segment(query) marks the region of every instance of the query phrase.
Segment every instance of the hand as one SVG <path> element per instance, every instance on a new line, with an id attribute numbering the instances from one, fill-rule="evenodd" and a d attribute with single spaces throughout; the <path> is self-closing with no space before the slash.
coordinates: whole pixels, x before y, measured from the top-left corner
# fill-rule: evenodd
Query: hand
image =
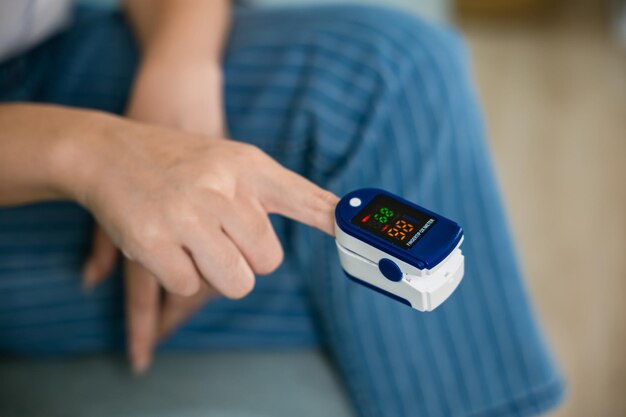
<path id="1" fill-rule="evenodd" d="M 157 124 L 180 128 L 185 131 L 200 133 L 212 139 L 225 137 L 225 126 L 223 114 L 221 72 L 220 67 L 201 61 L 155 61 L 148 59 L 144 63 L 136 81 L 128 114 L 131 118 Z M 218 294 L 206 283 L 202 283 L 199 292 L 189 298 L 170 293 L 162 294 L 157 282 L 146 269 L 126 258 L 124 267 L 128 350 L 133 369 L 137 372 L 143 372 L 150 364 L 156 342 L 164 339 L 191 315 Z M 87 288 L 93 287 L 110 275 L 116 264 L 118 251 L 100 227 L 96 225 L 91 253 L 85 263 L 83 273 L 83 285 Z"/>
<path id="2" fill-rule="evenodd" d="M 131 124 L 133 128 L 115 132 L 107 141 L 94 147 L 92 169 L 84 176 L 90 179 L 81 189 L 82 201 L 93 213 L 118 246 L 129 256 L 148 268 L 168 290 L 182 294 L 192 294 L 198 289 L 200 279 L 205 279 L 224 295 L 236 298 L 245 295 L 253 285 L 253 272 L 268 273 L 278 266 L 282 257 L 282 251 L 267 217 L 268 212 L 280 213 L 332 233 L 334 207 L 338 198 L 283 168 L 253 146 L 227 141 L 210 141 L 203 137 L 156 128 Z M 106 181 L 99 184 L 100 171 L 108 174 Z M 130 328 L 156 328 L 152 325 L 135 326 L 131 319 Z M 151 323 L 143 314 L 134 322 Z M 141 303 L 143 310 L 151 308 L 150 302 Z"/>
<path id="3" fill-rule="evenodd" d="M 76 179 L 74 193 L 77 199 L 90 210 L 115 243 L 127 257 L 140 263 L 152 272 L 167 290 L 180 295 L 191 295 L 197 293 L 202 278 L 227 297 L 239 298 L 251 291 L 254 281 L 253 272 L 264 274 L 272 272 L 282 262 L 282 249 L 268 219 L 267 213 L 279 213 L 333 235 L 333 213 L 337 197 L 280 165 L 254 146 L 225 140 L 207 141 L 204 137 L 127 122 L 122 131 L 111 132 L 106 139 L 95 144 L 80 143 L 72 147 L 71 154 L 81 147 L 83 175 Z"/>

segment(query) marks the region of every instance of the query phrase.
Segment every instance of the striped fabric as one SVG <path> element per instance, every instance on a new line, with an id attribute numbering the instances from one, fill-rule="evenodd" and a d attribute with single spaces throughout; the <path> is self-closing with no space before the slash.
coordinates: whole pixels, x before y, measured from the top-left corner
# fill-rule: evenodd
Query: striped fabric
<path id="1" fill-rule="evenodd" d="M 395 12 L 365 7 L 333 7 L 237 12 L 225 59 L 225 96 L 229 128 L 233 138 L 257 145 L 285 165 L 339 194 L 364 186 L 385 188 L 459 221 L 465 228 L 466 277 L 454 295 L 433 313 L 420 313 L 348 281 L 342 273 L 332 238 L 279 217 L 272 219 L 286 251 L 286 263 L 272 276 L 260 277 L 252 295 L 240 301 L 219 300 L 209 304 L 164 346 L 171 349 L 231 349 L 324 346 L 343 377 L 359 416 L 529 416 L 553 407 L 562 396 L 562 384 L 537 327 L 521 279 L 486 146 L 479 107 L 468 74 L 466 51 L 455 34 Z M 123 347 L 123 311 L 119 273 L 89 296 L 80 293 L 79 268 L 89 245 L 92 221 L 87 213 L 71 203 L 57 202 L 0 210 L 0 352 L 6 355 L 66 354 L 118 349 Z M 81 11 L 70 31 L 0 67 L 0 97 L 4 101 L 20 100 L 57 103 L 122 113 L 137 62 L 137 50 L 120 15 Z"/>

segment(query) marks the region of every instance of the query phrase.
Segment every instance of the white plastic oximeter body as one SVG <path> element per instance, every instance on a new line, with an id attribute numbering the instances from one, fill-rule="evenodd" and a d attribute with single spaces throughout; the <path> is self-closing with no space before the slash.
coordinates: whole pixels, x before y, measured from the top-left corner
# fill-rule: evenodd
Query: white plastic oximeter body
<path id="1" fill-rule="evenodd" d="M 336 208 L 336 243 L 342 267 L 350 279 L 421 311 L 432 311 L 450 296 L 458 286 L 464 274 L 464 257 L 460 248 L 463 238 L 462 228 L 455 222 L 382 190 L 376 189 L 362 189 L 351 192 L 342 198 Z"/>

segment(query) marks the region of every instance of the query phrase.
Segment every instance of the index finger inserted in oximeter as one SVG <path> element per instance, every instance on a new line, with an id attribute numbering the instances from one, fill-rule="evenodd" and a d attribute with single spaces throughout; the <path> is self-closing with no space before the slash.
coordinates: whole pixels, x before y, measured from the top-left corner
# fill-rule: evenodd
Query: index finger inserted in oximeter
<path id="1" fill-rule="evenodd" d="M 345 195 L 338 204 L 335 211 L 336 243 L 342 267 L 350 279 L 421 311 L 432 311 L 450 296 L 458 286 L 464 274 L 464 257 L 460 248 L 463 238 L 463 230 L 457 223 L 385 191 L 377 189 L 360 189 Z"/>

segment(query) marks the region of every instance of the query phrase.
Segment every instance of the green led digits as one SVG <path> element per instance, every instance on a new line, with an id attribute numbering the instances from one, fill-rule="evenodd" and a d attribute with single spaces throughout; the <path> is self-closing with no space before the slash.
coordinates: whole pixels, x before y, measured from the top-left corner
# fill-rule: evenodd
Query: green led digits
<path id="1" fill-rule="evenodd" d="M 388 219 L 394 216 L 394 212 L 385 207 L 382 207 L 379 211 L 379 213 L 374 214 L 374 218 L 383 224 L 387 223 Z"/>

